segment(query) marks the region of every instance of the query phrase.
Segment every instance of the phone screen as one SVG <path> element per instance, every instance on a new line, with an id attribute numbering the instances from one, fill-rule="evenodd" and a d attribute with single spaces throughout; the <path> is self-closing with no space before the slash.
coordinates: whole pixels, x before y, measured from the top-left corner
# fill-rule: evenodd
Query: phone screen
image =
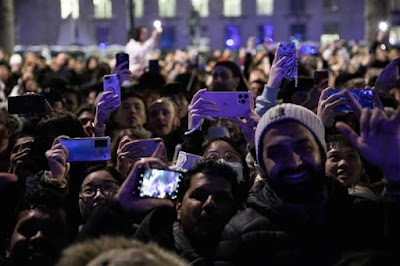
<path id="1" fill-rule="evenodd" d="M 172 199 L 176 199 L 178 191 L 179 183 L 182 178 L 182 174 L 178 172 L 170 170 L 150 169 L 144 172 L 141 176 L 141 180 L 139 182 L 138 189 L 140 197 L 165 198 Z"/>
<path id="2" fill-rule="evenodd" d="M 129 69 L 129 59 L 129 55 L 125 53 L 117 53 L 116 56 L 116 65 L 118 66 L 124 63 L 124 62 L 128 62 L 128 64 L 125 65 L 127 66 L 124 66 L 125 69 Z"/>

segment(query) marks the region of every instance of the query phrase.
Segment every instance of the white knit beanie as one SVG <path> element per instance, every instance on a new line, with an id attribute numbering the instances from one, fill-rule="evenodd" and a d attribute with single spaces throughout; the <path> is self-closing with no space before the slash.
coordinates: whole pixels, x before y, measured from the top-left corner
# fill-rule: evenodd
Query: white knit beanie
<path id="1" fill-rule="evenodd" d="M 270 109 L 263 115 L 258 124 L 256 129 L 255 138 L 255 144 L 258 164 L 263 171 L 265 171 L 265 167 L 263 162 L 263 158 L 262 154 L 263 150 L 263 139 L 266 132 L 270 126 L 278 122 L 287 120 L 294 121 L 298 122 L 307 128 L 312 133 L 320 147 L 322 148 L 322 151 L 326 153 L 327 149 L 325 139 L 325 129 L 323 124 L 321 120 L 313 112 L 306 108 L 302 106 L 288 103 L 284 103 L 276 106 Z"/>

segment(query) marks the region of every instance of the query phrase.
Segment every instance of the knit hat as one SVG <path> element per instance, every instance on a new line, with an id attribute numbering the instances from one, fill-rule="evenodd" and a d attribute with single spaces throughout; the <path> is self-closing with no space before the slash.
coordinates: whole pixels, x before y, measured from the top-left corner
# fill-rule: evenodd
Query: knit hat
<path id="1" fill-rule="evenodd" d="M 270 109 L 263 115 L 258 124 L 256 130 L 255 137 L 257 160 L 260 167 L 265 172 L 265 167 L 262 154 L 263 150 L 263 139 L 265 134 L 269 127 L 278 122 L 283 121 L 295 121 L 301 124 L 307 128 L 312 133 L 320 147 L 325 153 L 327 149 L 325 139 L 325 129 L 323 124 L 321 120 L 313 112 L 306 108 L 302 106 L 288 103 L 284 103 L 276 106 Z"/>

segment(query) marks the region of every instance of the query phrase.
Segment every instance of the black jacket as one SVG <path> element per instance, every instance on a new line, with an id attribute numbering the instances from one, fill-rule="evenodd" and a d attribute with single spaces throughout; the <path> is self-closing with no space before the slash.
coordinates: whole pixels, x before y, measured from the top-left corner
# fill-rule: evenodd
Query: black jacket
<path id="1" fill-rule="evenodd" d="M 249 195 L 248 202 L 248 208 L 234 216 L 225 228 L 217 252 L 217 265 L 332 265 L 345 256 L 346 252 L 358 252 L 368 250 L 386 251 L 391 242 L 387 235 L 392 235 L 386 231 L 386 236 L 384 229 L 389 229 L 386 222 L 388 217 L 385 210 L 390 212 L 396 224 L 399 220 L 399 205 L 397 201 L 387 202 L 389 208 L 383 208 L 384 203 L 350 196 L 345 188 L 334 180 L 327 177 L 324 188 L 325 201 L 321 207 L 318 217 L 309 216 L 307 211 L 296 209 L 281 200 L 272 190 L 265 181 L 261 181 L 254 186 Z"/>
<path id="2" fill-rule="evenodd" d="M 205 259 L 199 256 L 190 245 L 189 241 L 185 236 L 180 224 L 176 220 L 177 216 L 176 209 L 169 207 L 159 207 L 150 213 L 143 221 L 135 234 L 135 238 L 144 242 L 149 242 L 151 241 L 156 243 L 162 247 L 178 254 L 182 258 L 186 259 L 192 265 L 202 266 L 208 264 Z"/>

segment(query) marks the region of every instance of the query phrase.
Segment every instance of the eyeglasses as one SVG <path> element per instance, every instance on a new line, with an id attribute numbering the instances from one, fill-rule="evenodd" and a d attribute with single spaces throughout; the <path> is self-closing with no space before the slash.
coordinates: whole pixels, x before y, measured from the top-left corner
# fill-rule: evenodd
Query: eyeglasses
<path id="1" fill-rule="evenodd" d="M 94 197 L 99 189 L 100 189 L 101 193 L 106 197 L 111 197 L 115 195 L 119 188 L 120 187 L 118 183 L 113 181 L 108 181 L 104 183 L 99 185 L 88 184 L 81 187 L 81 195 L 85 198 L 90 198 Z"/>
<path id="2" fill-rule="evenodd" d="M 204 155 L 204 158 L 207 159 L 215 160 L 216 161 L 222 158 L 226 161 L 228 162 L 232 162 L 241 163 L 242 161 L 241 157 L 238 153 L 234 152 L 227 151 L 222 157 L 218 152 L 209 152 Z"/>

